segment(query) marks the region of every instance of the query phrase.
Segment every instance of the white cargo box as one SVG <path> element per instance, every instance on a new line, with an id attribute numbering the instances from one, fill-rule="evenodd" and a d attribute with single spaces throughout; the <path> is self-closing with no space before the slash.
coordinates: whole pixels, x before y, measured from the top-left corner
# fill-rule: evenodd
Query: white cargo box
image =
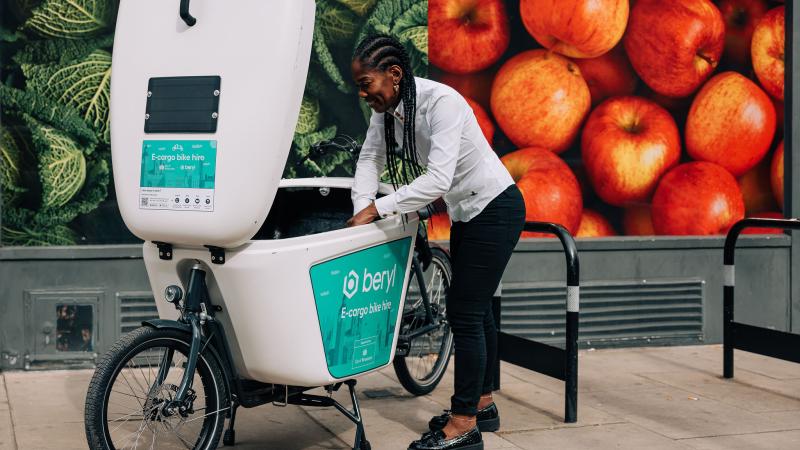
<path id="1" fill-rule="evenodd" d="M 308 386 L 324 385 L 382 368 L 391 362 L 394 354 L 418 221 L 416 215 L 389 218 L 364 226 L 343 228 L 352 211 L 350 196 L 351 179 L 281 180 L 301 103 L 310 54 L 315 5 L 313 0 L 193 0 L 190 8 L 198 23 L 189 28 L 178 16 L 178 0 L 123 0 L 120 5 L 114 45 L 111 105 L 112 157 L 117 198 L 123 219 L 134 234 L 144 240 L 144 259 L 161 318 L 176 319 L 177 311 L 162 299 L 165 287 L 174 284 L 187 288 L 190 267 L 199 263 L 206 272 L 211 303 L 222 308 L 216 315 L 224 327 L 238 374 L 261 382 Z M 221 265 L 206 246 L 221 248 L 226 257 Z M 163 259 L 155 242 L 169 244 L 170 258 Z M 381 194 L 391 191 L 384 185 Z"/>

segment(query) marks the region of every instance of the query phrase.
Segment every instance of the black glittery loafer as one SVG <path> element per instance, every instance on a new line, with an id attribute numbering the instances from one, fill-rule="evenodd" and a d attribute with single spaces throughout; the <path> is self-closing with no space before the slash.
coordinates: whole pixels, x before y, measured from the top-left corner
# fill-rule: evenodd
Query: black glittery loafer
<path id="1" fill-rule="evenodd" d="M 476 427 L 466 433 L 455 437 L 451 439 L 447 439 L 443 431 L 439 430 L 427 432 L 418 440 L 411 443 L 407 450 L 483 450 L 484 448 L 481 434 L 478 428 Z"/>
<path id="2" fill-rule="evenodd" d="M 496 405 L 493 403 L 488 406 L 478 411 L 476 418 L 478 427 L 481 432 L 493 432 L 498 430 L 500 425 L 499 414 Z M 450 417 L 450 411 L 446 410 L 444 414 L 432 418 L 429 422 L 429 429 L 433 431 L 443 429 Z"/>

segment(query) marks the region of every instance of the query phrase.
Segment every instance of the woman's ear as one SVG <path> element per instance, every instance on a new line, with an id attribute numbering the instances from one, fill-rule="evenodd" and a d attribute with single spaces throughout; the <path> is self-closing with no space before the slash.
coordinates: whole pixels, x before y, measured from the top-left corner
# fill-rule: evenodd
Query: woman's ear
<path id="1" fill-rule="evenodd" d="M 401 67 L 397 65 L 391 65 L 388 70 L 392 78 L 393 83 L 394 85 L 398 85 L 402 79 L 403 77 L 403 71 Z"/>

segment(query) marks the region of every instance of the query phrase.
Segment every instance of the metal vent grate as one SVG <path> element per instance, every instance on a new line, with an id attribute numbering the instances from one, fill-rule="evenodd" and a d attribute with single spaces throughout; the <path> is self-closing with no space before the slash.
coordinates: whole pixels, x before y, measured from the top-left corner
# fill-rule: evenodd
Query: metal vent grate
<path id="1" fill-rule="evenodd" d="M 580 288 L 580 322 L 579 341 L 585 345 L 597 346 L 630 345 L 657 341 L 661 343 L 676 343 L 703 340 L 703 315 L 704 281 L 693 279 L 661 279 L 642 281 L 608 281 L 583 283 Z M 566 290 L 564 286 L 551 283 L 503 283 L 502 296 L 502 330 L 507 333 L 563 347 L 565 336 L 565 308 Z"/>
<path id="2" fill-rule="evenodd" d="M 121 335 L 127 333 L 140 327 L 142 321 L 152 319 L 159 318 L 158 313 L 153 295 L 149 292 L 138 292 L 136 293 L 122 293 L 118 294 L 120 333 Z"/>

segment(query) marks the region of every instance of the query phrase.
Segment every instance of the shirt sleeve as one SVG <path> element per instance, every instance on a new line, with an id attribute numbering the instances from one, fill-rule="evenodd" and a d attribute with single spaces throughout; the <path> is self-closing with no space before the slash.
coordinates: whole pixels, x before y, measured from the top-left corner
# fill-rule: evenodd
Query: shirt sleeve
<path id="1" fill-rule="evenodd" d="M 426 173 L 418 177 L 408 185 L 400 187 L 395 193 L 381 198 L 375 201 L 377 211 L 382 219 L 393 214 L 414 212 L 418 211 L 446 193 L 451 187 L 459 154 L 461 137 L 464 124 L 464 109 L 456 97 L 447 95 L 439 98 L 431 107 L 429 111 L 431 128 L 430 147 Z"/>
<path id="2" fill-rule="evenodd" d="M 384 169 L 386 162 L 386 147 L 384 141 L 384 132 L 383 115 L 372 113 L 367 133 L 358 158 L 351 195 L 354 209 L 354 215 L 368 206 L 375 200 L 379 185 L 379 178 Z"/>

